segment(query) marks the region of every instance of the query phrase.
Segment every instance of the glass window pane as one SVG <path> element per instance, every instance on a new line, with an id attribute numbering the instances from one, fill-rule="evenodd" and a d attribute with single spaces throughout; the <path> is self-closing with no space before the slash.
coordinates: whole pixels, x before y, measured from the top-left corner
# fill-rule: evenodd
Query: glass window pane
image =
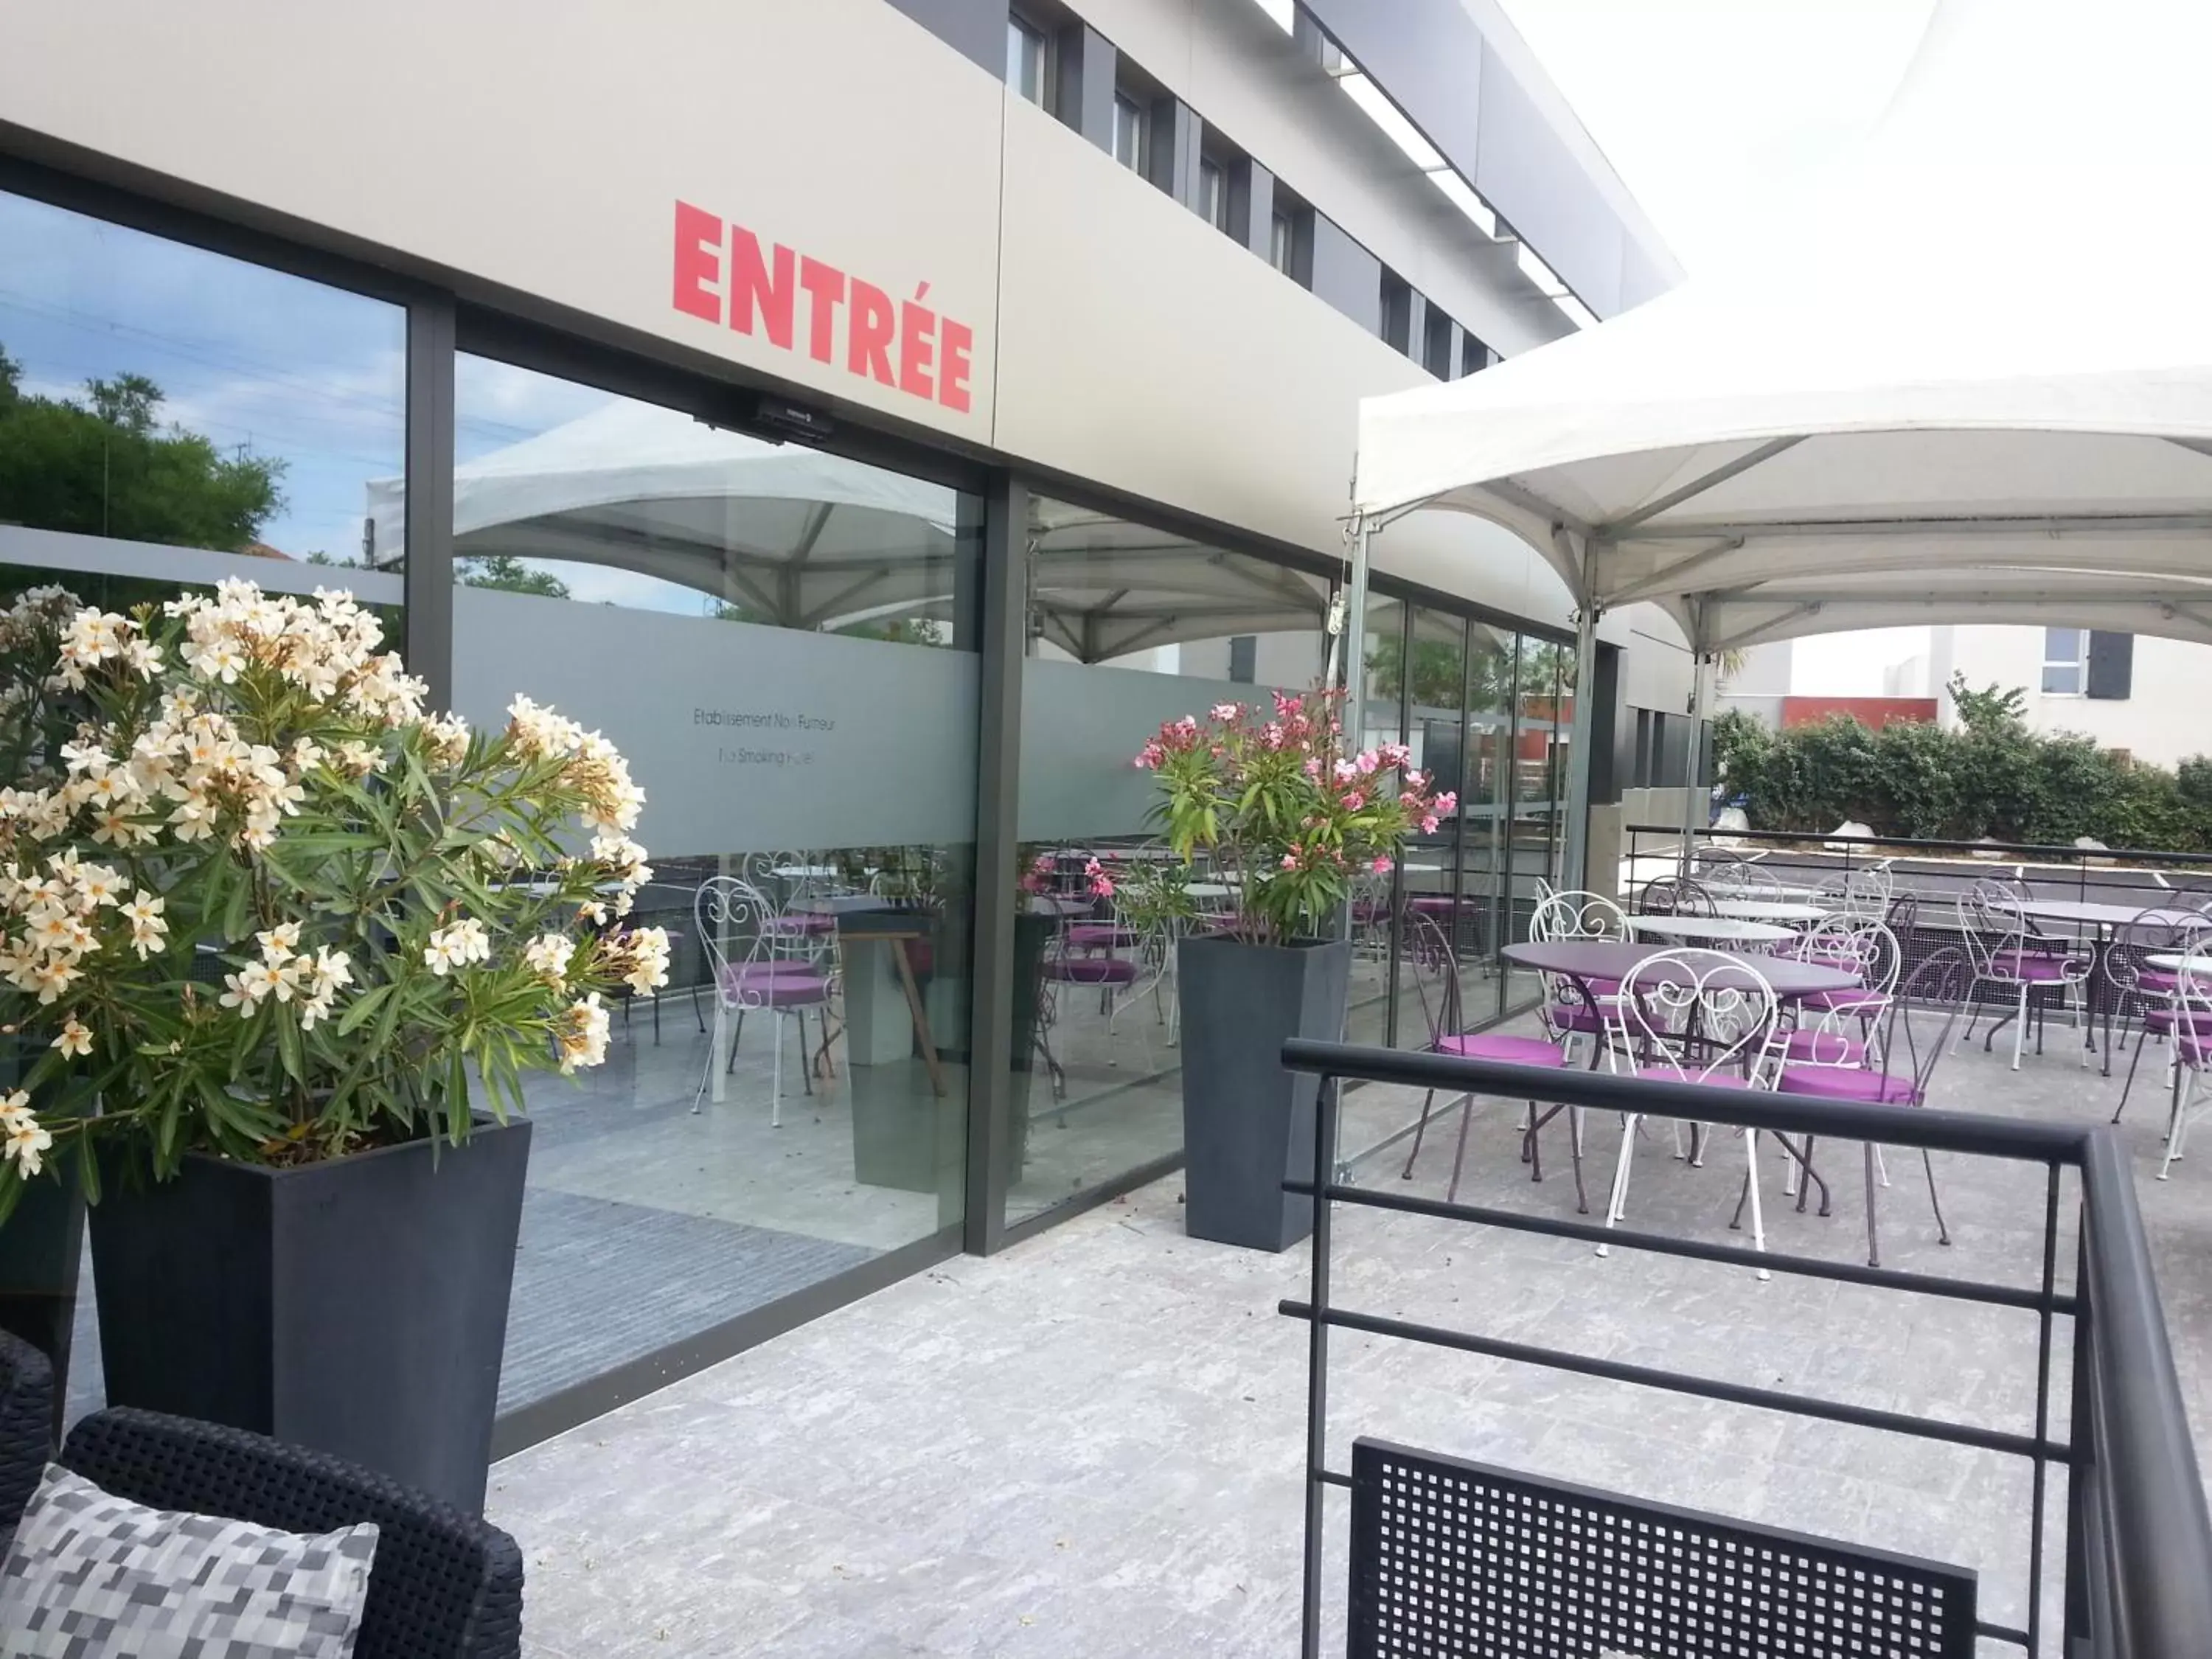
<path id="1" fill-rule="evenodd" d="M 1141 173 L 1146 171 L 1146 138 L 1144 112 L 1139 105 L 1127 96 L 1116 94 L 1114 105 L 1114 152 L 1117 160 L 1128 167 Z"/>
<path id="2" fill-rule="evenodd" d="M 2045 658 L 2047 662 L 2068 663 L 2079 661 L 2083 655 L 2083 630 L 2063 628 L 2045 629 Z"/>
<path id="3" fill-rule="evenodd" d="M 599 1072 L 530 1085 L 535 1134 L 502 1395 L 505 1407 L 527 1403 L 957 1224 L 963 1212 L 977 694 L 971 615 L 981 506 L 951 489 L 806 448 L 710 428 L 678 412 L 497 362 L 464 357 L 457 378 L 455 700 L 475 724 L 498 725 L 518 692 L 602 732 L 623 750 L 648 800 L 637 831 L 657 872 L 637 908 L 677 935 L 671 987 L 622 1011 L 614 1057 Z M 710 881 L 733 896 L 725 915 L 700 908 Z"/>
<path id="4" fill-rule="evenodd" d="M 1228 702 L 1265 700 L 1273 688 L 1302 692 L 1321 678 L 1328 586 L 1321 579 L 1073 503 L 1033 495 L 1026 536 L 1030 605 L 1023 687 L 1018 830 L 1025 900 L 1018 925 L 1009 1223 L 1021 1221 L 1181 1149 L 1182 1121 L 1172 940 L 1187 923 L 1170 924 L 1152 901 L 1152 872 L 1164 860 L 1152 816 L 1155 781 L 1130 763 L 1161 724 Z M 1234 907 L 1233 889 L 1200 873 L 1189 890 L 1193 906 L 1215 915 Z M 1085 872 L 1095 857 L 1116 889 L 1103 896 Z"/>
<path id="5" fill-rule="evenodd" d="M 1020 96 L 1042 106 L 1045 101 L 1043 72 L 1045 56 L 1045 40 L 1041 33 L 1018 18 L 1009 18 L 1008 28 L 1007 82 Z"/>
<path id="6" fill-rule="evenodd" d="M 305 593 L 335 579 L 310 564 L 351 567 L 357 597 L 388 611 L 399 601 L 404 461 L 405 313 L 400 307 L 0 191 L 0 566 L 44 568 L 15 586 L 58 580 L 86 599 L 114 607 L 242 574 L 273 590 Z"/>
<path id="7" fill-rule="evenodd" d="M 2075 664 L 2047 664 L 2042 670 L 2042 691 L 2047 695 L 2079 695 L 2081 689 L 2081 667 Z"/>
<path id="8" fill-rule="evenodd" d="M 1398 1010 L 1395 1041 L 1399 1047 L 1419 1048 L 1468 1028 L 1460 969 L 1480 959 L 1479 910 L 1462 902 L 1457 872 L 1462 825 L 1455 814 L 1440 821 L 1435 834 L 1415 834 L 1401 860 L 1401 938 L 1397 953 Z M 1410 650 L 1406 677 L 1406 740 L 1417 769 L 1434 775 L 1437 790 L 1459 793 L 1464 751 L 1462 702 L 1467 681 L 1467 623 L 1459 617 L 1418 607 L 1412 613 Z"/>

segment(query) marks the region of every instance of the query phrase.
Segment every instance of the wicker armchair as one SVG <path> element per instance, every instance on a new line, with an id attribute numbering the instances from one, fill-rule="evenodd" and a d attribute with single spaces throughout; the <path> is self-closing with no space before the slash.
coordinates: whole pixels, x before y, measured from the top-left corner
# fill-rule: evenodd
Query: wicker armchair
<path id="1" fill-rule="evenodd" d="M 523 1575 L 522 1558 L 513 1538 L 496 1528 L 351 1463 L 246 1431 L 131 1408 L 114 1408 L 88 1416 L 70 1432 L 60 1462 L 109 1491 L 149 1506 L 221 1516 L 293 1531 L 320 1532 L 371 1520 L 381 1529 L 355 1659 L 520 1659 Z M 43 1403 L 33 1415 L 44 1431 Z"/>
<path id="2" fill-rule="evenodd" d="M 0 1547 L 13 1534 L 52 1455 L 53 1373 L 48 1358 L 29 1342 L 0 1330 Z"/>

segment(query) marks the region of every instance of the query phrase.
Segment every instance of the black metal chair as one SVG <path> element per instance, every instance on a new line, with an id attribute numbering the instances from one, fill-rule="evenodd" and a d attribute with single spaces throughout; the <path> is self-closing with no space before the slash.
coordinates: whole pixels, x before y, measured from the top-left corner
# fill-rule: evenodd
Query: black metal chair
<path id="1" fill-rule="evenodd" d="M 48 1358 L 31 1344 L 7 1332 L 0 1332 L 0 1544 L 14 1532 L 52 1455 L 53 1375 Z"/>
<path id="2" fill-rule="evenodd" d="M 70 1431 L 59 1462 L 109 1492 L 148 1506 L 223 1516 L 297 1532 L 320 1532 L 374 1521 L 380 1533 L 354 1659 L 520 1659 L 524 1570 L 519 1547 L 501 1529 L 355 1464 L 239 1430 L 130 1408 L 113 1408 L 83 1418 Z M 42 1401 L 32 1413 L 43 1434 L 46 1419 Z"/>

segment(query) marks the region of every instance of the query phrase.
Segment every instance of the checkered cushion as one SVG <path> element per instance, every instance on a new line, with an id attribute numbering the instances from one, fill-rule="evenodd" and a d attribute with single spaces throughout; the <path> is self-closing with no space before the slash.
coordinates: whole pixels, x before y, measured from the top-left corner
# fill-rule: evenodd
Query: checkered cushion
<path id="1" fill-rule="evenodd" d="M 50 1464 L 0 1567 L 0 1652 L 21 1659 L 351 1659 L 366 1597 L 379 1528 L 365 1523 L 318 1535 L 303 1535 L 232 1520 L 152 1510 L 118 1497 L 58 1466 Z"/>

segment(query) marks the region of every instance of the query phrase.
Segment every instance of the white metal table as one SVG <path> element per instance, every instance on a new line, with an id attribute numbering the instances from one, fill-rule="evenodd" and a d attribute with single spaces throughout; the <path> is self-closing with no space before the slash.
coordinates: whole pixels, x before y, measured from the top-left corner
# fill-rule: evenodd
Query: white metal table
<path id="1" fill-rule="evenodd" d="M 1710 917 L 1690 915 L 1638 915 L 1627 917 L 1628 928 L 1638 934 L 1679 940 L 1689 943 L 1729 945 L 1769 945 L 1796 937 L 1792 929 L 1760 921 L 1729 916 Z"/>
<path id="2" fill-rule="evenodd" d="M 1801 902 L 1755 899 L 1715 899 L 1713 908 L 1720 917 L 1778 924 L 1808 924 L 1824 920 L 1831 912 L 1818 905 Z"/>

